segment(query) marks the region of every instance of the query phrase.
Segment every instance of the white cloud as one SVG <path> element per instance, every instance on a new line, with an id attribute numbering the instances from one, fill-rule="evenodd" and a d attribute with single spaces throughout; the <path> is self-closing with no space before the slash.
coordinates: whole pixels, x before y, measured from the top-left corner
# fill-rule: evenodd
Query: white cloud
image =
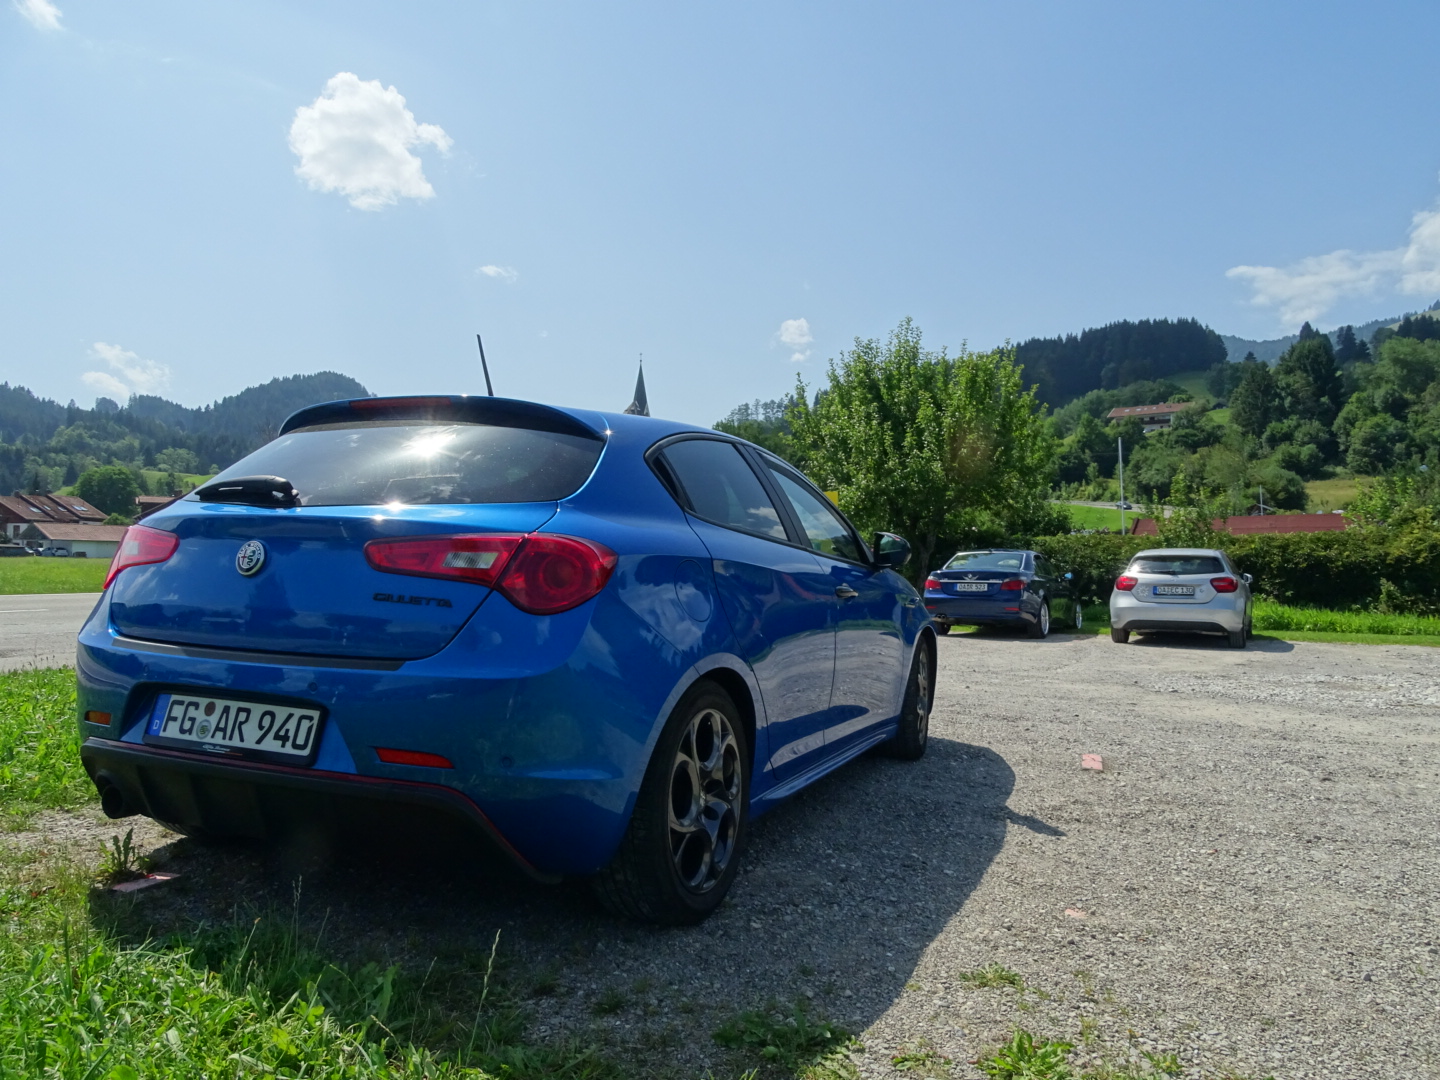
<path id="1" fill-rule="evenodd" d="M 1227 277 L 1248 282 L 1253 290 L 1252 304 L 1278 308 L 1282 320 L 1289 325 L 1317 319 L 1343 298 L 1393 291 L 1411 295 L 1432 295 L 1440 291 L 1440 209 L 1418 212 L 1413 216 L 1407 244 L 1399 248 L 1369 252 L 1339 250 L 1323 255 L 1307 257 L 1287 267 L 1241 265 L 1227 270 Z"/>
<path id="2" fill-rule="evenodd" d="M 518 271 L 512 267 L 492 265 L 478 267 L 476 273 L 495 279 L 499 279 L 509 283 L 514 283 L 519 277 Z"/>
<path id="3" fill-rule="evenodd" d="M 807 318 L 783 320 L 777 335 L 778 341 L 793 350 L 791 360 L 797 363 L 806 360 L 810 354 L 810 350 L 803 348 L 814 341 Z"/>
<path id="4" fill-rule="evenodd" d="M 63 13 L 49 0 L 13 0 L 14 8 L 36 28 L 43 31 L 57 31 L 61 29 L 60 21 Z"/>
<path id="5" fill-rule="evenodd" d="M 378 80 L 363 82 L 353 73 L 341 72 L 330 79 L 313 105 L 298 107 L 289 134 L 289 147 L 301 160 L 295 171 L 315 190 L 336 191 L 348 197 L 351 205 L 360 210 L 378 210 L 402 198 L 427 199 L 435 195 L 434 189 L 424 176 L 421 160 L 410 149 L 427 143 L 445 155 L 454 142 L 438 125 L 418 124 L 395 87 L 383 88 Z"/>
<path id="6" fill-rule="evenodd" d="M 90 351 L 91 358 L 106 361 L 111 371 L 90 371 L 83 374 L 82 379 L 87 385 L 123 403 L 133 393 L 152 393 L 165 389 L 170 382 L 170 369 L 165 365 L 139 357 L 136 353 L 108 343 L 95 342 Z"/>

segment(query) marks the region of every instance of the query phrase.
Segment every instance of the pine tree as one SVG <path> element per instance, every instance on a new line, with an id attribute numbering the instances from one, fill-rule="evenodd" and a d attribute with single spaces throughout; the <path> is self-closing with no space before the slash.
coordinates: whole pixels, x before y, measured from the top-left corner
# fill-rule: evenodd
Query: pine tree
<path id="1" fill-rule="evenodd" d="M 1267 365 L 1256 363 L 1245 363 L 1246 370 L 1243 378 L 1230 398 L 1231 422 L 1245 434 L 1258 437 L 1276 416 L 1278 403 L 1275 379 Z"/>

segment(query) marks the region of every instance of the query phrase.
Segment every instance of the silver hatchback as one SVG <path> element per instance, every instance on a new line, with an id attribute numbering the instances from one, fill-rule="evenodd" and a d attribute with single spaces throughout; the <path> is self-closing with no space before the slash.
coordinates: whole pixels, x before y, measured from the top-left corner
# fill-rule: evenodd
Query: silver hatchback
<path id="1" fill-rule="evenodd" d="M 1225 633 L 1231 647 L 1244 648 L 1251 631 L 1252 604 L 1250 575 L 1237 573 L 1224 552 L 1212 549 L 1149 549 L 1135 554 L 1121 576 L 1116 579 L 1109 603 L 1112 641 L 1126 644 L 1132 632 Z"/>

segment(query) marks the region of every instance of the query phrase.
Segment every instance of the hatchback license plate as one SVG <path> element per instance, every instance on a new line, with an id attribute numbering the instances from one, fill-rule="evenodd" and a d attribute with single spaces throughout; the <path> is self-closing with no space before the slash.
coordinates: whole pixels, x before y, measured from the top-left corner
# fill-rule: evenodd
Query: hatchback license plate
<path id="1" fill-rule="evenodd" d="M 988 591 L 989 583 L 979 582 L 961 582 L 954 583 L 954 587 L 957 592 L 983 592 Z"/>
<path id="2" fill-rule="evenodd" d="M 1153 587 L 1153 595 L 1160 596 L 1174 596 L 1193 597 L 1195 593 L 1195 586 L 1189 585 L 1158 585 Z"/>
<path id="3" fill-rule="evenodd" d="M 164 693 L 159 696 L 147 725 L 144 742 L 303 763 L 313 761 L 318 744 L 319 730 L 323 717 L 320 709 L 175 693 Z"/>

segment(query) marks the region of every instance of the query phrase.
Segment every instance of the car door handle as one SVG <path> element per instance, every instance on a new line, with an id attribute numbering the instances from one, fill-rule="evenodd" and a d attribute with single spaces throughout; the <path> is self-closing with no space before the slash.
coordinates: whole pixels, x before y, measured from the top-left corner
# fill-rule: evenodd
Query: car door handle
<path id="1" fill-rule="evenodd" d="M 857 597 L 859 593 L 849 586 L 843 584 L 835 588 L 835 597 L 842 599 L 849 599 Z"/>

